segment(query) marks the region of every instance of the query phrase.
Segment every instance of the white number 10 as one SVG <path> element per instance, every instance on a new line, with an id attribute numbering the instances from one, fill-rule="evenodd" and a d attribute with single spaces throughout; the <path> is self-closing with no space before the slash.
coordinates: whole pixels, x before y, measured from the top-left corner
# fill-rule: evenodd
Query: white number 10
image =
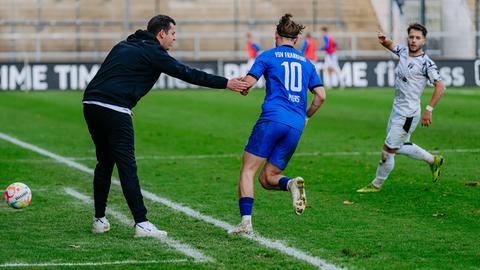
<path id="1" fill-rule="evenodd" d="M 290 63 L 285 61 L 280 65 L 284 66 L 285 70 L 285 76 L 284 80 L 285 88 L 290 91 L 290 90 L 296 92 L 301 92 L 302 90 L 302 67 L 300 63 L 296 62 L 290 62 Z"/>

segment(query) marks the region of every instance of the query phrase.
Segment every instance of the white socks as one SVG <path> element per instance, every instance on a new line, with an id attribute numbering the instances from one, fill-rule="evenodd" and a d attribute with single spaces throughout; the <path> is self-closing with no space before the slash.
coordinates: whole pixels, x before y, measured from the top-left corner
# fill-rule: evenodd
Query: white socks
<path id="1" fill-rule="evenodd" d="M 241 223 L 251 223 L 251 221 L 252 215 L 244 215 L 243 217 L 242 215 L 242 219 Z"/>
<path id="2" fill-rule="evenodd" d="M 428 152 L 417 145 L 415 144 L 405 144 L 396 152 L 399 154 L 405 155 L 411 158 L 419 160 L 423 160 L 430 164 L 433 164 L 434 160 L 434 156 Z"/>
<path id="3" fill-rule="evenodd" d="M 382 157 L 377 168 L 376 174 L 376 178 L 372 181 L 372 183 L 375 187 L 380 188 L 384 182 L 388 177 L 391 171 L 393 170 L 395 161 L 394 159 L 395 155 L 387 152 L 384 150 L 382 150 Z"/>
<path id="4" fill-rule="evenodd" d="M 395 161 L 394 159 L 395 155 L 382 150 L 382 158 L 377 168 L 376 174 L 376 178 L 371 182 L 375 187 L 380 188 L 388 177 L 391 171 L 393 170 Z M 419 160 L 423 160 L 432 165 L 434 161 L 434 156 L 428 152 L 417 145 L 412 143 L 413 144 L 404 144 L 396 153 L 408 156 L 408 157 Z"/>

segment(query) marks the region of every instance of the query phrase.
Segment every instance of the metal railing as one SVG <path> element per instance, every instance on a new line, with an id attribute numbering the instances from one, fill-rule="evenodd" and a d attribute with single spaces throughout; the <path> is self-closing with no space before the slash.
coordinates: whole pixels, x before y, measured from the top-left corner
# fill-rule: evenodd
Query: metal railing
<path id="1" fill-rule="evenodd" d="M 45 50 L 44 45 L 47 43 L 71 40 L 93 41 L 94 47 L 99 48 L 99 43 L 107 41 L 112 46 L 119 41 L 124 39 L 129 35 L 122 32 L 113 32 L 107 33 L 91 32 L 79 33 L 71 32 L 69 33 L 0 33 L 0 42 L 4 43 L 22 40 L 24 42 L 30 40 L 35 44 L 34 50 L 23 50 L 18 46 L 10 51 L 0 52 L 0 61 L 26 62 L 57 61 L 102 61 L 107 54 L 109 49 L 100 50 L 100 49 L 78 51 L 73 48 L 67 51 L 57 51 Z M 177 42 L 189 43 L 193 49 L 172 49 L 171 54 L 181 59 L 188 60 L 241 60 L 246 59 L 246 52 L 242 50 L 234 50 L 230 48 L 212 50 L 209 46 L 203 45 L 204 42 L 213 40 L 241 40 L 243 49 L 244 33 L 220 32 L 214 34 L 192 33 L 177 33 Z M 391 56 L 381 46 L 376 44 L 376 32 L 338 32 L 332 34 L 339 44 L 338 53 L 339 58 L 344 59 L 373 58 L 382 58 Z M 436 32 L 429 34 L 428 55 L 438 58 L 448 58 L 448 56 L 442 53 L 441 43 L 442 38 L 455 38 L 455 33 Z M 270 40 L 272 42 L 265 42 L 273 45 L 273 33 L 256 33 L 257 38 Z M 320 37 L 316 32 L 313 36 Z M 475 35 L 480 37 L 480 31 Z"/>

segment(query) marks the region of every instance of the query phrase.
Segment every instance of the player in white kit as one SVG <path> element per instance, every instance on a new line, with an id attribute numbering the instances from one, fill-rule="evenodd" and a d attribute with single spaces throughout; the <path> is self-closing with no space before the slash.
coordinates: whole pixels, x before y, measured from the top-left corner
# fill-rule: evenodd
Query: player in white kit
<path id="1" fill-rule="evenodd" d="M 382 33 L 378 33 L 379 43 L 392 52 L 399 56 L 399 61 L 395 71 L 395 94 L 392 111 L 389 120 L 387 130 L 387 136 L 383 147 L 382 156 L 377 169 L 375 179 L 367 186 L 356 191 L 359 192 L 378 192 L 394 167 L 394 162 L 395 154 L 401 154 L 416 159 L 426 161 L 430 166 L 432 173 L 432 178 L 433 182 L 437 181 L 440 175 L 440 170 L 444 162 L 444 157 L 431 154 L 417 145 L 410 142 L 410 137 L 420 120 L 423 126 L 429 126 L 432 122 L 432 113 L 434 108 L 440 99 L 445 89 L 440 77 L 436 64 L 423 52 L 422 48 L 426 41 L 427 30 L 423 25 L 416 23 L 409 26 L 407 30 L 408 36 L 408 47 L 396 45 Z M 420 98 L 428 80 L 433 84 L 435 89 L 429 102 L 421 116 Z"/>

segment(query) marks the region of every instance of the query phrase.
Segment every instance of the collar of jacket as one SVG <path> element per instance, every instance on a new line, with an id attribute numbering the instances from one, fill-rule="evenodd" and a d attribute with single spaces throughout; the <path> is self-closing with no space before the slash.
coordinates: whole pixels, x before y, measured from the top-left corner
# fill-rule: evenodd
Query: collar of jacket
<path id="1" fill-rule="evenodd" d="M 127 37 L 127 41 L 130 42 L 152 42 L 157 45 L 159 45 L 164 51 L 164 49 L 161 45 L 157 39 L 154 34 L 146 30 L 139 29 L 133 34 Z"/>

